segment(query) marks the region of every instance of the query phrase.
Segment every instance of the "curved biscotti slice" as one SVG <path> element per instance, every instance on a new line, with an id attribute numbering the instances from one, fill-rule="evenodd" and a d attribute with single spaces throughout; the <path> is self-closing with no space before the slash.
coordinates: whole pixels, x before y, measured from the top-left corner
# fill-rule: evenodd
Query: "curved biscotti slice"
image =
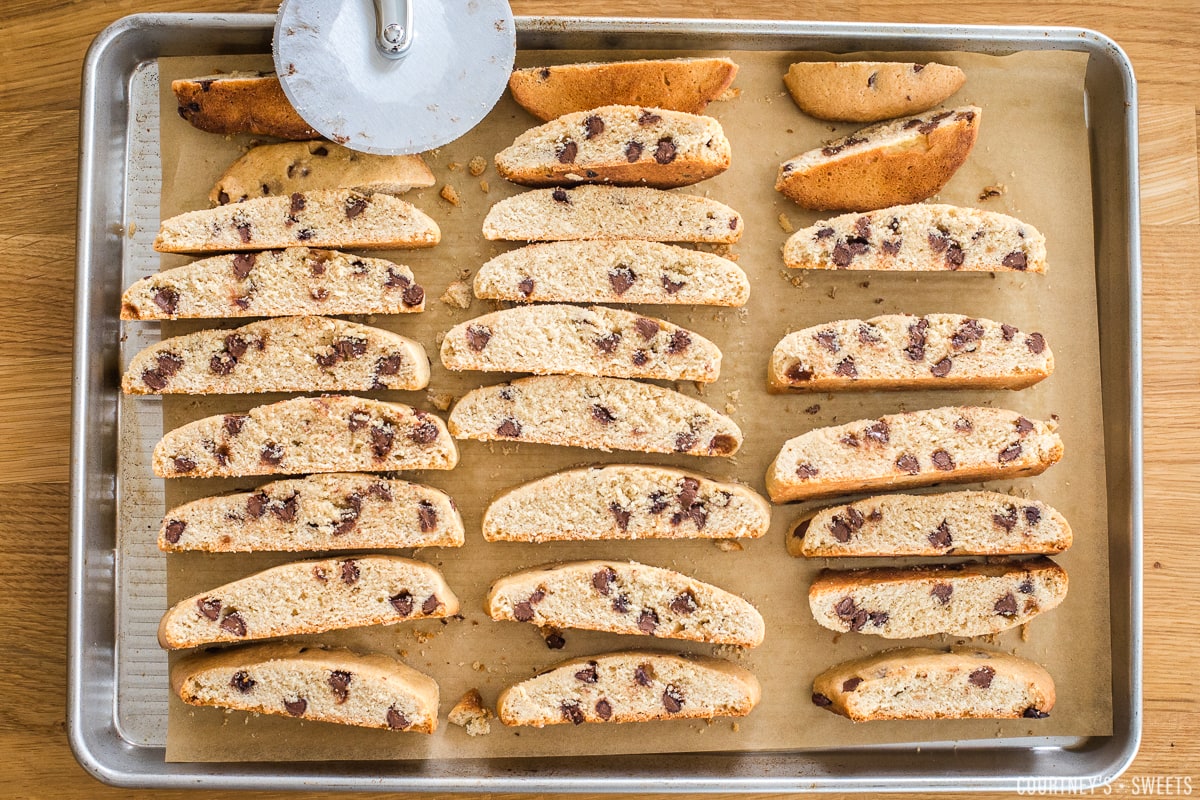
<path id="1" fill-rule="evenodd" d="M 539 376 L 472 390 L 455 405 L 449 419 L 449 429 L 456 438 L 489 441 L 529 442 L 607 450 L 678 453 L 705 456 L 728 456 L 736 453 L 743 439 L 737 424 L 705 404 L 680 393 L 653 385 L 624 379 L 571 376 Z"/>
<path id="2" fill-rule="evenodd" d="M 993 492 L 964 491 L 922 495 L 890 495 L 878 496 L 822 510 L 796 524 L 786 543 L 791 555 L 813 557 L 904 556 L 1054 554 L 1070 548 L 1073 536 L 1065 517 L 1045 503 Z"/>
<path id="3" fill-rule="evenodd" d="M 788 240 L 782 252 L 788 268 L 896 271 L 971 271 L 1044 273 L 1046 269 L 1046 238 L 1033 226 L 1004 214 L 944 204 L 911 204 L 890 207 L 867 213 L 851 213 L 825 220 L 795 232 Z"/>
<path id="4" fill-rule="evenodd" d="M 228 168 L 210 192 L 209 199 L 214 205 L 245 201 L 252 198 L 275 195 L 289 196 L 294 193 L 318 190 L 347 189 L 366 194 L 376 193 L 401 194 L 415 188 L 432 186 L 435 182 L 433 175 L 419 155 L 386 156 L 355 151 L 328 141 L 310 141 L 259 145 L 249 150 Z"/>
<path id="5" fill-rule="evenodd" d="M 246 72 L 227 73 L 173 81 L 171 87 L 177 101 L 179 116 L 197 128 L 211 133 L 268 135 L 291 140 L 319 139 L 320 134 L 309 126 L 292 107 L 274 73 Z"/>
<path id="6" fill-rule="evenodd" d="M 141 279 L 128 288 L 122 299 L 121 320 L 149 320 L 230 317 L 265 317 L 313 314 L 386 314 L 417 313 L 424 310 L 425 292 L 408 267 L 390 261 L 325 250 L 291 248 L 280 250 L 212 256 Z"/>
<path id="7" fill-rule="evenodd" d="M 891 639 L 923 637 L 942 633 L 954 636 L 979 636 L 1000 632 L 1023 624 L 1044 611 L 1057 607 L 1066 596 L 1068 585 L 1067 573 L 1049 559 L 1041 557 L 1022 562 L 905 568 L 877 568 L 848 571 L 825 570 L 814 580 L 809 592 L 809 605 L 815 619 L 822 626 L 840 632 L 859 632 Z"/>
<path id="8" fill-rule="evenodd" d="M 473 291 L 479 298 L 527 302 L 574 302 L 740 306 L 746 304 L 750 289 L 748 278 L 738 264 L 714 254 L 663 243 L 631 240 L 554 242 L 529 245 L 503 253 L 487 262 L 476 272 Z"/>
<path id="9" fill-rule="evenodd" d="M 1009 324 L 954 314 L 929 314 L 921 317 L 899 314 L 860 320 L 840 320 L 789 333 L 775 346 L 768 367 L 768 385 L 771 391 L 820 391 L 939 388 L 1025 388 L 1049 376 L 1054 368 L 1054 356 L 1041 333 L 1024 333 Z"/>
<path id="10" fill-rule="evenodd" d="M 609 105 L 565 115 L 519 135 L 512 145 L 495 155 L 498 173 L 509 181 L 529 186 L 570 185 L 587 182 L 667 188 L 690 185 L 724 172 L 730 166 L 731 150 L 720 123 L 711 117 L 632 105 Z"/>
<path id="11" fill-rule="evenodd" d="M 434 679 L 384 654 L 359 654 L 349 650 L 288 643 L 254 645 L 211 653 L 190 654 L 178 660 L 171 668 L 172 691 L 189 705 L 210 706 L 363 727 L 429 733 L 437 728 L 439 689 Z"/>
<path id="12" fill-rule="evenodd" d="M 770 505 L 760 495 L 742 484 L 717 480 L 675 468 L 646 465 L 609 465 L 563 471 L 508 490 L 494 499 L 484 513 L 482 528 L 485 540 L 530 542 L 631 539 L 700 539 L 757 538 L 765 535 L 771 523 Z"/>
<path id="13" fill-rule="evenodd" d="M 1038 475 L 1062 458 L 1063 446 L 1054 422 L 1030 420 L 1014 411 L 984 407 L 943 407 L 869 419 L 813 430 L 787 441 L 767 471 L 766 484 L 772 501 L 782 502 L 881 489 L 902 489 L 944 482 L 964 482 Z"/>
<path id="14" fill-rule="evenodd" d="M 742 216 L 728 206 L 705 197 L 643 187 L 581 185 L 572 188 L 536 189 L 513 196 L 493 205 L 484 221 L 483 232 L 488 240 L 539 241 L 637 239 L 650 241 L 732 243 L 740 239 L 743 228 Z"/>
<path id="15" fill-rule="evenodd" d="M 828 669 L 814 679 L 812 703 L 857 722 L 893 719 L 1019 718 L 1040 719 L 1048 716 L 1056 701 L 1055 686 L 1050 674 L 1037 663 L 1006 653 L 954 645 L 947 651 L 924 648 L 901 648 L 842 663 Z"/>
<path id="16" fill-rule="evenodd" d="M 371 555 L 347 559 L 337 558 L 293 562 L 277 566 L 182 600 L 166 612 L 159 625 L 158 638 L 162 648 L 177 649 L 217 643 L 229 643 L 400 622 L 405 620 L 453 616 L 459 609 L 458 599 L 446 584 L 440 572 L 428 564 L 394 556 Z"/>
<path id="17" fill-rule="evenodd" d="M 441 490 L 401 480 L 360 473 L 332 473 L 270 483 L 248 492 L 204 498 L 173 509 L 164 516 L 158 539 L 159 549 L 170 552 L 193 551 L 220 552 L 285 551 L 314 551 L 344 549 L 429 547 L 460 547 L 464 541 L 463 523 L 452 499 Z"/>
<path id="18" fill-rule="evenodd" d="M 697 114 L 727 89 L 734 79 L 739 66 L 728 58 L 683 58 L 663 60 L 642 60 L 606 63 L 582 63 L 518 69 L 510 75 L 509 88 L 517 103 L 541 120 L 551 120 L 562 115 L 612 104 L 643 105 Z"/>
<path id="19" fill-rule="evenodd" d="M 185 213 L 162 221 L 154 247 L 158 252 L 191 253 L 256 250 L 302 246 L 321 248 L 378 249 L 431 247 L 440 241 L 440 230 L 433 220 L 410 203 L 385 194 L 367 195 L 345 189 L 334 189 L 255 198 L 241 203 Z"/>
<path id="20" fill-rule="evenodd" d="M 153 470 L 160 477 L 218 477 L 379 470 L 452 469 L 459 459 L 456 446 L 440 417 L 405 405 L 349 396 L 332 395 L 312 398 L 302 397 L 256 407 L 244 414 L 218 415 L 194 421 L 166 434 L 153 451 Z"/>
<path id="21" fill-rule="evenodd" d="M 804 62 L 792 64 L 783 79 L 798 108 L 811 116 L 824 120 L 858 122 L 875 122 L 923 112 L 941 103 L 961 88 L 967 78 L 960 68 L 935 63 L 857 62 Z"/>
<path id="22" fill-rule="evenodd" d="M 940 191 L 966 159 L 974 146 L 982 111 L 973 105 L 909 117 L 865 128 L 784 162 L 780 167 L 775 188 L 804 208 L 816 210 L 864 211 L 925 200 Z"/>
<path id="23" fill-rule="evenodd" d="M 528 305 L 497 311 L 457 325 L 446 334 L 441 346 L 441 362 L 446 369 L 624 377 L 713 382 L 720 376 L 721 353 L 717 346 L 702 336 L 666 321 L 622 310 L 603 307 L 586 308 L 570 305 Z"/>
<path id="24" fill-rule="evenodd" d="M 231 394 L 275 391 L 418 390 L 428 386 L 430 364 L 424 349 L 419 343 L 389 331 L 327 317 L 306 316 L 268 319 L 233 329 L 206 330 L 162 340 L 136 354 L 125 373 L 121 387 L 126 394 Z"/>

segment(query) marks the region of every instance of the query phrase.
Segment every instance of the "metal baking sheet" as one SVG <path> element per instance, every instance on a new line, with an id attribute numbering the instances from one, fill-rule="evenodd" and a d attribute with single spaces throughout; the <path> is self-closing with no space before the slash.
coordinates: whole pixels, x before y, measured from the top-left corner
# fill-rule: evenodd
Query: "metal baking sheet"
<path id="1" fill-rule="evenodd" d="M 120 342 L 117 297 L 125 284 L 158 265 L 138 262 L 159 218 L 140 182 L 157 177 L 156 122 L 138 99 L 157 90 L 154 59 L 161 56 L 267 52 L 272 16 L 138 15 L 118 22 L 96 38 L 85 65 L 81 131 L 79 250 L 72 476 L 72 574 L 69 706 L 70 739 L 82 764 L 103 780 L 122 785 L 423 790 L 536 791 L 796 791 L 801 790 L 1014 789 L 1020 776 L 1069 777 L 1097 785 L 1113 778 L 1132 760 L 1140 734 L 1140 332 L 1136 170 L 1136 108 L 1132 72 L 1123 52 L 1101 35 L 1075 29 L 970 28 L 680 20 L 518 19 L 519 46 L 528 49 L 583 49 L 874 50 L 957 50 L 998 55 L 1023 50 L 1071 50 L 1090 54 L 1085 88 L 1092 150 L 1093 204 L 1109 501 L 1114 735 L 1080 740 L 1029 739 L 969 744 L 937 743 L 844 750 L 615 757 L 598 764 L 583 758 L 412 762 L 248 764 L 165 764 L 162 747 L 166 700 L 165 659 L 153 642 L 159 609 L 137 587 L 160 582 L 165 571 L 149 535 L 159 520 L 131 519 L 115 498 L 142 493 L 151 507 L 162 482 L 140 478 L 150 472 L 117 438 L 145 426 L 160 430 L 157 404 L 124 405 L 117 384 L 122 351 L 135 351 L 142 342 Z"/>

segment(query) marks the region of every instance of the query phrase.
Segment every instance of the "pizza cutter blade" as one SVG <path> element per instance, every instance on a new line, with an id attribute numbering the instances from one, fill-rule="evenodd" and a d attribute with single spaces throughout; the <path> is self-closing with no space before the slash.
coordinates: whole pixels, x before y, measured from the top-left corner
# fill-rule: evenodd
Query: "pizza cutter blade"
<path id="1" fill-rule="evenodd" d="M 325 137 L 355 150 L 384 155 L 412 154 L 434 148 L 458 138 L 483 119 L 502 95 L 515 59 L 515 26 L 508 2 L 501 0 L 283 0 L 274 29 L 274 63 L 285 94 L 302 118 Z"/>

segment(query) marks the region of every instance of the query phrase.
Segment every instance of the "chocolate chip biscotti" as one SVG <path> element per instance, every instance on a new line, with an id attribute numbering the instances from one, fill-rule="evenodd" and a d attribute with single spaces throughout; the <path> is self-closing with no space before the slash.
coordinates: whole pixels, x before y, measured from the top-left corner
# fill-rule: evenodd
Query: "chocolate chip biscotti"
<path id="1" fill-rule="evenodd" d="M 173 81 L 171 87 L 177 101 L 179 116 L 197 128 L 211 133 L 265 135 L 294 140 L 316 139 L 321 135 L 306 123 L 290 104 L 275 73 L 231 72 Z"/>
<path id="2" fill-rule="evenodd" d="M 932 62 L 924 63 L 850 61 L 846 62 L 802 62 L 792 64 L 783 79 L 799 109 L 812 116 L 826 121 L 875 122 L 919 113 L 938 105 L 960 89 L 967 78 L 961 69 Z"/>

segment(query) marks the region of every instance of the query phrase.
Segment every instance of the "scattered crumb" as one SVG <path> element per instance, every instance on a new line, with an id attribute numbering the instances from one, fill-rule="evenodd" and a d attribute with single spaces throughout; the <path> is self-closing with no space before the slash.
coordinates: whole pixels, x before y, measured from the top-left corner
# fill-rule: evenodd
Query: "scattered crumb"
<path id="1" fill-rule="evenodd" d="M 714 99 L 718 101 L 727 101 L 735 99 L 741 96 L 742 92 L 741 88 L 737 87 L 728 87 L 719 95 Z"/>
<path id="2" fill-rule="evenodd" d="M 484 157 L 477 155 L 472 157 L 468 163 L 468 170 L 471 176 L 477 177 L 483 174 L 487 166 L 487 162 Z"/>
<path id="3" fill-rule="evenodd" d="M 417 629 L 413 629 L 413 633 L 414 639 L 420 644 L 425 644 L 440 634 L 440 631 L 429 631 Z"/>
<path id="4" fill-rule="evenodd" d="M 128 226 L 128 237 L 132 239 L 135 235 L 137 231 L 137 226 L 136 222 L 131 222 Z"/>
<path id="5" fill-rule="evenodd" d="M 837 286 L 832 286 L 826 292 L 827 296 L 831 299 L 836 299 L 837 291 Z"/>
<path id="6" fill-rule="evenodd" d="M 455 396 L 451 394 L 432 390 L 427 390 L 427 396 L 428 402 L 438 410 L 447 412 L 455 400 Z"/>
<path id="7" fill-rule="evenodd" d="M 805 413 L 812 415 L 818 413 L 821 409 L 820 404 L 815 404 L 805 408 Z"/>
<path id="8" fill-rule="evenodd" d="M 457 162 L 449 162 L 447 165 L 447 169 L 451 171 L 456 171 L 460 169 L 462 165 Z"/>
<path id="9" fill-rule="evenodd" d="M 781 229 L 786 233 L 790 233 L 794 232 L 794 228 L 787 216 L 781 212 L 778 216 L 778 222 Z"/>
<path id="10" fill-rule="evenodd" d="M 727 401 L 724 408 L 726 414 L 732 415 L 737 411 L 740 401 L 740 390 L 735 390 L 727 394 Z"/>
<path id="11" fill-rule="evenodd" d="M 712 246 L 711 252 L 716 255 L 727 258 L 730 258 L 732 250 L 731 245 L 723 243 L 719 243 Z"/>
<path id="12" fill-rule="evenodd" d="M 703 382 L 697 381 L 693 381 L 693 385 L 695 389 L 698 396 L 704 396 L 705 394 L 706 386 Z"/>
<path id="13" fill-rule="evenodd" d="M 981 202 L 992 198 L 1001 196 L 1007 192 L 1007 188 L 1005 184 L 987 185 L 983 188 L 978 197 Z"/>
<path id="14" fill-rule="evenodd" d="M 449 285 L 445 293 L 441 296 L 440 300 L 447 305 L 463 309 L 468 309 L 472 301 L 472 294 L 471 287 L 465 282 L 460 280 L 456 280 Z"/>
<path id="15" fill-rule="evenodd" d="M 780 275 L 791 284 L 794 288 L 805 288 L 804 278 L 802 274 L 796 274 L 786 269 L 780 269 Z"/>
<path id="16" fill-rule="evenodd" d="M 447 334 L 447 331 L 439 331 L 436 335 L 435 340 L 438 347 L 440 347 L 444 340 Z"/>
<path id="17" fill-rule="evenodd" d="M 873 300 L 873 304 L 879 305 L 883 303 L 884 302 L 884 298 L 880 297 L 878 297 Z"/>
<path id="18" fill-rule="evenodd" d="M 449 183 L 443 186 L 440 192 L 440 196 L 455 207 L 459 207 L 461 204 L 461 200 L 457 191 Z"/>
<path id="19" fill-rule="evenodd" d="M 562 634 L 561 630 L 553 627 L 542 627 L 540 631 L 548 648 L 554 650 L 559 650 L 565 647 L 566 641 Z"/>
<path id="20" fill-rule="evenodd" d="M 489 184 L 487 180 L 480 180 L 480 187 L 483 193 L 487 194 L 490 190 Z"/>
<path id="21" fill-rule="evenodd" d="M 732 732 L 736 733 L 740 732 L 740 726 L 738 722 L 735 721 L 731 723 L 731 728 Z"/>
<path id="22" fill-rule="evenodd" d="M 713 543 L 715 547 L 723 552 L 740 552 L 745 549 L 743 544 L 739 540 L 721 539 L 714 539 Z"/>
<path id="23" fill-rule="evenodd" d="M 470 268 L 460 268 L 457 273 L 457 279 L 460 280 L 465 281 L 471 276 L 471 272 Z"/>
<path id="24" fill-rule="evenodd" d="M 870 286 L 870 282 L 869 280 L 865 280 L 859 283 L 860 288 L 869 288 Z"/>
<path id="25" fill-rule="evenodd" d="M 1029 641 L 1030 636 L 1028 623 L 1021 625 L 1020 630 L 1020 637 L 1022 642 L 1026 642 Z"/>
<path id="26" fill-rule="evenodd" d="M 481 672 L 486 670 L 486 665 L 479 661 L 476 661 L 472 663 L 471 667 L 474 671 Z"/>
<path id="27" fill-rule="evenodd" d="M 474 688 L 467 691 L 449 712 L 448 721 L 452 724 L 462 726 L 470 736 L 488 735 L 491 731 L 490 720 L 494 715 L 491 710 L 484 706 L 480 692 Z"/>

